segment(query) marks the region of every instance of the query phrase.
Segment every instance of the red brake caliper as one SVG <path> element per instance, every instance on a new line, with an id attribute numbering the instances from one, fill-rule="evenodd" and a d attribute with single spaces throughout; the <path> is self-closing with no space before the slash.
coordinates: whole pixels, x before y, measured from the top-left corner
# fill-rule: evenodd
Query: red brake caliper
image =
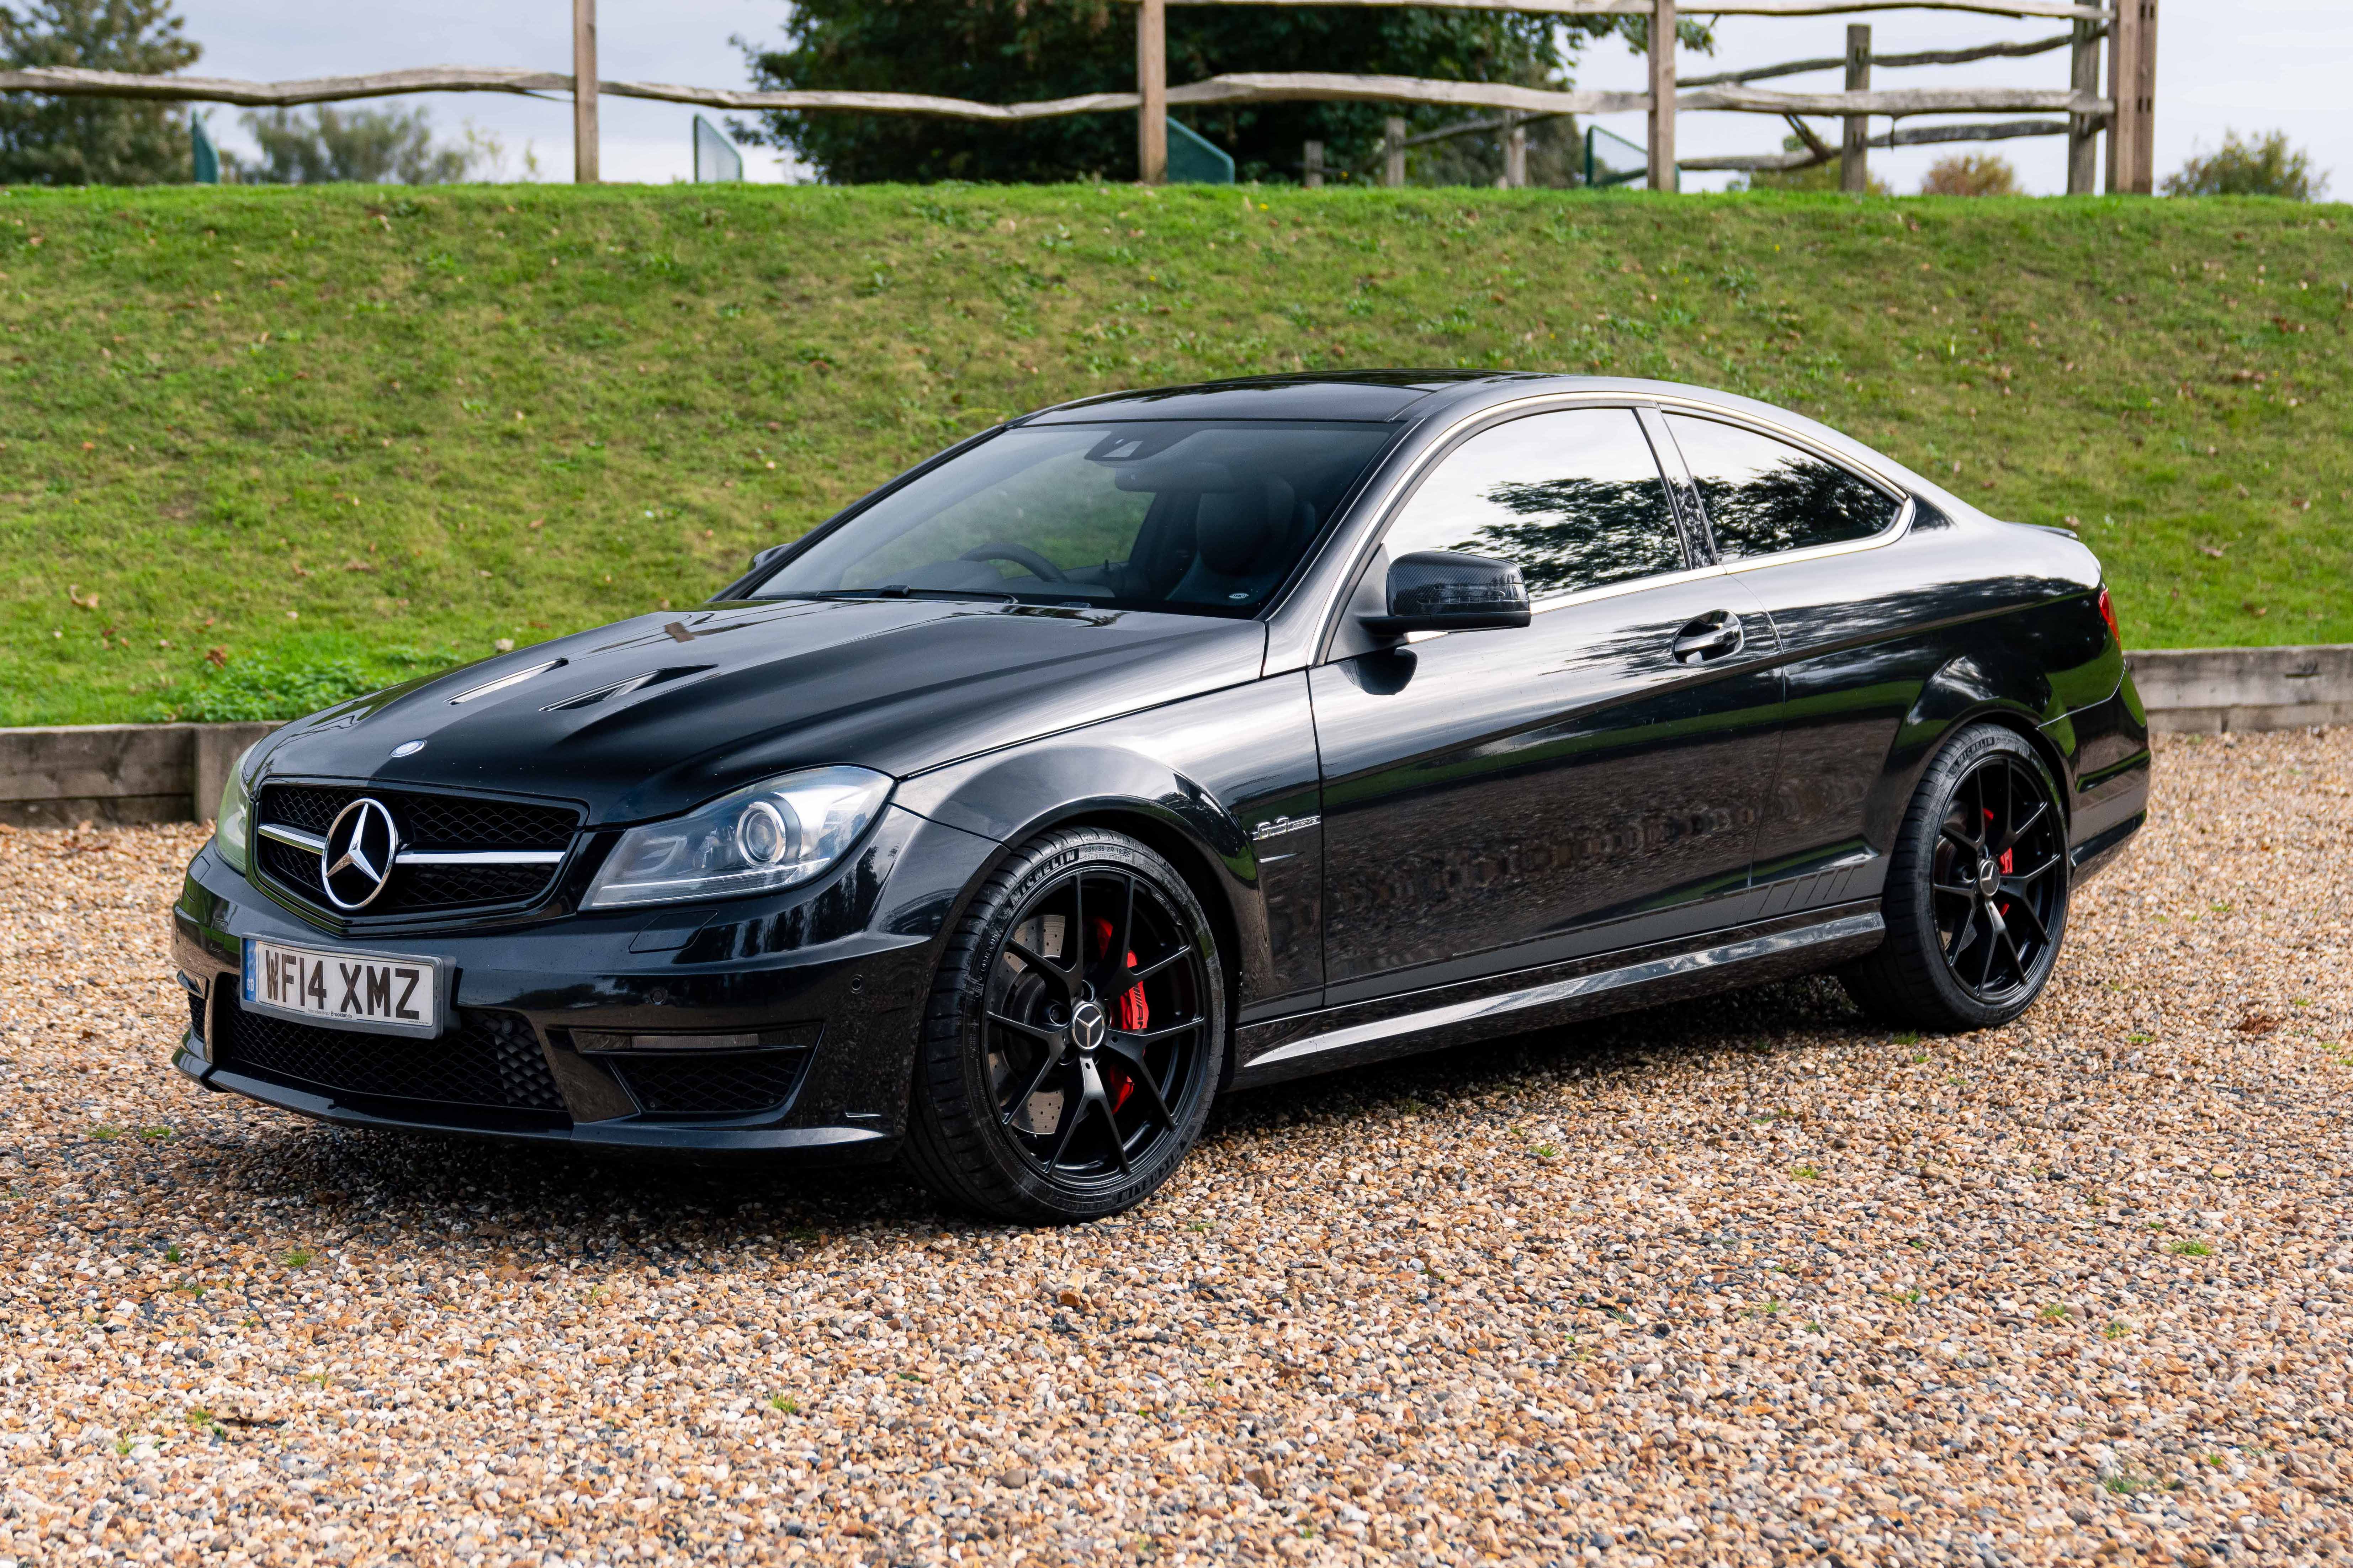
<path id="1" fill-rule="evenodd" d="M 2005 848 L 1999 859 L 1999 865 L 2004 875 L 2014 874 L 2014 848 Z M 1985 810 L 1984 815 L 1989 824 L 1992 822 L 1994 815 L 1990 810 Z"/>
<path id="2" fill-rule="evenodd" d="M 2000 854 L 1998 863 L 2002 873 L 2007 876 L 2014 873 L 2014 847 L 2006 849 Z M 1994 815 L 1989 809 L 1984 811 L 1984 816 L 1989 825 L 1994 820 Z"/>
<path id="3" fill-rule="evenodd" d="M 1144 987 L 1139 983 L 1120 997 L 1116 1005 L 1116 1026 L 1124 1031 L 1140 1031 L 1148 1025 L 1149 1012 Z M 1113 1064 L 1103 1063 L 1099 1066 L 1112 1094 L 1112 1108 L 1114 1112 L 1123 1108 L 1134 1091 L 1134 1083 L 1124 1071 Z M 1113 930 L 1108 919 L 1099 918 L 1091 923 L 1095 956 L 1101 958 L 1108 952 Z M 1132 950 L 1124 955 L 1125 964 L 1132 969 L 1136 962 Z"/>

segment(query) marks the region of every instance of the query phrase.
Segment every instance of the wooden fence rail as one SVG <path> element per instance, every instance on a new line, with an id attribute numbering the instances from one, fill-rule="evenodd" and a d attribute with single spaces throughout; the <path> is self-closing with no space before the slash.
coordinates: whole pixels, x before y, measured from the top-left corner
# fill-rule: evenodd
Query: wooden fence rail
<path id="1" fill-rule="evenodd" d="M 2105 20 L 2110 14 L 2099 5 L 2063 0 L 1706 0 L 1690 9 L 1709 16 L 1812 16 L 1900 9 L 1952 11 L 2014 17 Z M 1567 16 L 1651 16 L 1656 0 L 1160 0 L 1169 5 L 1261 5 L 1401 6 L 1514 12 Z"/>
<path id="2" fill-rule="evenodd" d="M 1995 141 L 2069 133 L 2071 126 L 2066 121 L 2016 121 L 1989 124 L 1961 124 L 1904 129 L 1869 138 L 1867 147 L 1884 149 L 1907 146 Z M 1781 153 L 1722 155 L 1681 160 L 1679 168 L 1690 172 L 1725 171 L 1754 172 L 1798 170 L 1840 160 L 1842 150 L 1825 144 Z"/>
<path id="3" fill-rule="evenodd" d="M 1869 66 L 1896 68 L 1967 63 L 1991 58 L 2027 58 L 2070 46 L 2076 41 L 2074 34 L 2067 33 L 2036 40 L 1998 43 L 1954 50 L 1936 50 L 1868 56 Z M 1732 83 L 1745 83 L 1774 77 L 1841 68 L 1849 63 L 1847 56 L 1838 56 L 1796 60 L 1706 76 L 1678 78 L 1679 86 L 1694 89 Z"/>
<path id="4" fill-rule="evenodd" d="M 0 72 L 0 91 L 284 106 L 424 91 L 570 92 L 574 79 L 555 73 L 465 68 L 431 68 L 357 77 L 312 79 L 274 83 L 45 68 Z M 1321 73 L 1233 73 L 1167 89 L 1165 100 L 1175 107 L 1322 100 L 1504 110 L 1535 113 L 1641 112 L 1653 107 L 1651 94 L 1577 89 L 1560 91 L 1506 84 Z M 834 90 L 740 90 L 605 79 L 596 87 L 598 94 L 744 110 L 905 112 L 980 121 L 1018 121 L 1136 109 L 1141 100 L 1134 92 L 1107 92 L 1036 102 L 993 104 L 929 95 Z M 2105 113 L 2108 101 L 2070 89 L 1979 88 L 1805 93 L 1728 85 L 1680 93 L 1672 100 L 1677 112 L 1715 110 L 1765 114 L 1879 115 L 2035 110 Z"/>

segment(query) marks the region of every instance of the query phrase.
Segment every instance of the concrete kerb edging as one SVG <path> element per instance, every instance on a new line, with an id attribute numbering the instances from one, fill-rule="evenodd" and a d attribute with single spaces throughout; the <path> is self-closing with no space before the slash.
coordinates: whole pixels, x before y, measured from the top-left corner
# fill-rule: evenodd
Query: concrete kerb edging
<path id="1" fill-rule="evenodd" d="M 109 824 L 211 818 L 231 762 L 248 745 L 278 726 L 269 722 L 217 724 L 112 725 L 0 729 L 0 822 L 16 826 L 69 826 L 85 821 Z M 2278 647 L 2140 650 L 2126 655 L 2155 729 L 2175 732 L 2225 732 L 2353 723 L 2353 644 Z"/>
<path id="2" fill-rule="evenodd" d="M 110 824 L 211 819 L 232 763 L 249 745 L 280 726 L 267 721 L 216 724 L 138 724 L 0 729 L 0 822 L 16 826 L 70 826 L 86 820 Z"/>
<path id="3" fill-rule="evenodd" d="M 2127 660 L 2155 730 L 2175 732 L 2223 732 L 2288 729 L 2353 722 L 2353 644 L 2266 647 L 2165 649 L 2128 652 Z"/>

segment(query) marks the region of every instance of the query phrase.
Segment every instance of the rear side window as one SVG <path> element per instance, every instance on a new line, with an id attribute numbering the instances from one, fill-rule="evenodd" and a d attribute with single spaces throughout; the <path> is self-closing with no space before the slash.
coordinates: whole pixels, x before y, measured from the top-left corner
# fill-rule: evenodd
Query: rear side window
<path id="1" fill-rule="evenodd" d="M 1726 559 L 1747 558 L 1868 538 L 1892 525 L 1900 503 L 1846 469 L 1797 447 L 1750 430 L 1708 419 L 1669 413 L 1666 420 L 1697 485 L 1720 555 Z"/>
<path id="2" fill-rule="evenodd" d="M 1659 468 L 1635 415 L 1628 409 L 1579 409 L 1529 415 L 1478 433 L 1443 458 L 1409 500 L 1383 542 L 1390 559 L 1413 551 L 1449 550 L 1510 561 L 1520 567 L 1531 596 L 1559 594 L 1684 568 L 1684 557 Z"/>

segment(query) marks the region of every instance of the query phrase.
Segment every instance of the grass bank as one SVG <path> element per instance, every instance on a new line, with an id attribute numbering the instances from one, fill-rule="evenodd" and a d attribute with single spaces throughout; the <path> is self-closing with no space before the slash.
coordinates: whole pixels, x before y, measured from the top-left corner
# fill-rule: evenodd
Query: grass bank
<path id="1" fill-rule="evenodd" d="M 0 724 L 260 715 L 373 680 L 705 595 L 757 547 L 793 535 L 911 460 L 1007 413 L 1115 386 L 1317 366 L 1461 365 L 1633 373 L 1725 386 L 1822 416 L 2013 519 L 2077 523 L 2107 561 L 2131 640 L 2141 646 L 2353 640 L 2352 208 L 2227 201 L 1659 198 L 1620 193 L 747 187 L 0 191 Z"/>

